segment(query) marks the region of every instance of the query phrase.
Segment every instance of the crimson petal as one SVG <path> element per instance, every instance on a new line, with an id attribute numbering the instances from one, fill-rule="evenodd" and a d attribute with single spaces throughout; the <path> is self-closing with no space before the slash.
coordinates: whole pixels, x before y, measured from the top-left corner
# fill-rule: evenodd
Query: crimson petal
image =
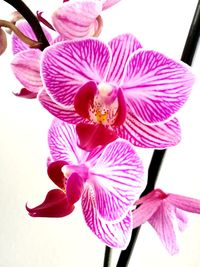
<path id="1" fill-rule="evenodd" d="M 79 200 L 82 194 L 84 187 L 84 181 L 82 177 L 76 173 L 72 173 L 72 174 L 68 179 L 67 183 L 66 192 L 68 199 L 71 204 L 73 204 Z"/>
<path id="2" fill-rule="evenodd" d="M 84 118 L 89 118 L 89 107 L 92 102 L 93 104 L 94 97 L 97 91 L 97 87 L 95 82 L 91 81 L 90 81 L 80 88 L 76 95 L 75 94 L 74 103 L 74 107 L 77 113 Z"/>
<path id="3" fill-rule="evenodd" d="M 76 125 L 76 129 L 79 139 L 80 142 L 79 143 L 80 148 L 89 151 L 100 145 L 102 145 L 104 146 L 115 140 L 117 138 L 117 134 L 113 131 L 107 128 L 101 124 L 95 124 L 97 125 L 92 124 L 88 124 L 80 123 Z"/>
<path id="4" fill-rule="evenodd" d="M 26 209 L 31 217 L 56 217 L 54 218 L 63 217 L 69 215 L 74 209 L 74 205 L 69 204 L 68 200 L 65 193 L 62 191 L 58 189 L 53 189 L 47 193 L 46 197 L 43 203 L 39 205 L 34 208 L 29 208 L 26 203 Z"/>
<path id="5" fill-rule="evenodd" d="M 57 161 L 50 163 L 47 170 L 48 175 L 51 180 L 59 187 L 63 190 L 67 189 L 66 188 L 65 179 L 65 177 L 61 169 L 62 169 L 63 166 L 67 164 L 65 161 Z"/>
<path id="6" fill-rule="evenodd" d="M 13 93 L 15 96 L 24 98 L 29 99 L 33 99 L 37 97 L 37 93 L 27 90 L 29 89 L 23 88 L 22 88 L 19 93 L 14 93 L 13 91 Z"/>
<path id="7" fill-rule="evenodd" d="M 124 96 L 122 91 L 119 87 L 118 94 L 118 103 L 119 107 L 118 105 L 117 115 L 116 119 L 114 123 L 115 126 L 119 126 L 123 124 L 126 118 L 126 104 Z"/>

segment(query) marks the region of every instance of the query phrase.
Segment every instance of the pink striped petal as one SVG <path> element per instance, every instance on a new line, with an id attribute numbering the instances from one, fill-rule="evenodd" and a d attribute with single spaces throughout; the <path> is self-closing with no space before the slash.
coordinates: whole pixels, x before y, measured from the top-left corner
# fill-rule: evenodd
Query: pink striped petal
<path id="1" fill-rule="evenodd" d="M 82 196 L 82 207 L 84 216 L 86 223 L 88 226 L 97 237 L 103 242 L 110 247 L 117 248 L 125 249 L 128 245 L 130 240 L 132 227 L 131 228 L 132 223 L 132 219 L 131 212 L 128 213 L 126 217 L 119 222 L 114 223 L 112 222 L 109 223 L 104 221 L 99 218 L 97 210 L 95 201 L 93 197 L 94 191 L 93 193 L 92 188 L 87 187 Z"/>
<path id="2" fill-rule="evenodd" d="M 87 160 L 86 160 L 87 162 L 87 166 L 88 164 L 89 168 L 93 167 L 96 163 L 98 159 L 102 153 L 104 148 L 104 146 L 97 146 L 96 148 L 92 149 L 88 155 Z"/>
<path id="3" fill-rule="evenodd" d="M 51 45 L 55 44 L 59 42 L 67 41 L 68 39 L 63 36 L 59 35 L 57 36 L 51 41 Z"/>
<path id="4" fill-rule="evenodd" d="M 61 160 L 66 161 L 68 165 L 78 165 L 82 162 L 84 162 L 84 159 L 87 157 L 88 153 L 77 146 L 78 138 L 75 130 L 75 126 L 66 123 L 57 119 L 55 119 L 52 124 L 49 130 L 48 137 L 48 141 L 51 155 L 54 161 Z"/>
<path id="5" fill-rule="evenodd" d="M 35 217 L 54 217 L 58 218 L 59 217 L 63 217 L 68 215 L 74 210 L 74 206 L 70 204 L 69 203 L 68 201 L 65 193 L 59 189 L 54 189 L 50 191 L 49 191 L 43 203 L 33 208 L 29 208 L 26 204 L 26 209 L 29 213 L 30 216 Z"/>
<path id="6" fill-rule="evenodd" d="M 103 3 L 103 10 L 104 10 L 114 5 L 120 1 L 122 0 L 104 0 L 102 1 Z"/>
<path id="7" fill-rule="evenodd" d="M 37 41 L 37 39 L 32 29 L 28 23 L 28 22 L 20 20 L 16 25 L 22 33 L 26 34 L 25 35 L 33 40 Z M 14 54 L 19 53 L 21 51 L 25 50 L 30 49 L 30 47 L 19 39 L 14 33 L 12 36 L 12 49 Z M 50 34 L 46 29 L 42 28 L 44 33 L 46 37 L 49 42 L 50 43 L 52 39 Z"/>
<path id="8" fill-rule="evenodd" d="M 99 214 L 104 220 L 108 221 L 112 221 L 121 219 L 129 210 L 131 210 L 135 201 L 142 192 L 144 188 L 143 169 L 142 163 L 138 156 L 134 150 L 132 145 L 128 142 L 121 139 L 119 139 L 106 146 L 103 152 L 100 157 L 97 161 L 95 166 L 90 170 L 91 175 L 93 178 L 90 182 L 94 189 L 95 194 L 95 198 L 97 209 Z"/>
<path id="9" fill-rule="evenodd" d="M 84 187 L 84 182 L 83 178 L 76 173 L 72 173 L 72 174 L 68 179 L 67 181 L 66 192 L 69 203 L 73 204 L 77 202 L 80 198 L 82 194 Z"/>
<path id="10" fill-rule="evenodd" d="M 127 65 L 123 85 L 124 93 L 127 99 L 127 102 L 130 107 L 139 120 L 149 123 L 154 123 L 161 122 L 167 119 L 181 108 L 188 98 L 192 86 L 194 82 L 194 77 L 186 64 L 180 62 L 176 62 L 173 60 L 166 57 L 162 54 L 154 51 L 144 51 L 140 50 L 132 56 Z"/>
<path id="11" fill-rule="evenodd" d="M 142 47 L 138 40 L 132 35 L 130 34 L 122 34 L 113 39 L 109 42 L 109 46 L 111 47 L 112 55 L 111 67 L 110 67 L 107 78 L 107 81 L 113 83 L 117 85 L 121 84 L 122 80 L 122 77 L 124 72 L 125 66 L 130 55 L 138 49 Z"/>
<path id="12" fill-rule="evenodd" d="M 200 200 L 175 194 L 169 194 L 167 200 L 169 203 L 182 210 L 189 212 L 200 214 Z"/>
<path id="13" fill-rule="evenodd" d="M 174 227 L 172 223 L 172 209 L 170 205 L 166 202 L 162 201 L 164 202 L 162 204 L 148 221 L 156 231 L 160 238 L 163 244 L 171 255 L 173 255 L 179 251 L 178 246 L 177 244 L 175 231 Z"/>
<path id="14" fill-rule="evenodd" d="M 65 2 L 62 6 L 53 13 L 52 18 L 53 25 L 57 32 L 65 37 L 69 39 L 81 38 L 91 36 L 94 34 L 95 28 L 95 21 L 98 16 L 102 10 L 102 5 L 100 1 L 88 1 L 84 0 L 84 1 Z"/>
<path id="15" fill-rule="evenodd" d="M 141 122 L 131 113 L 129 112 L 127 115 L 126 121 L 120 127 L 116 127 L 116 131 L 119 137 L 123 138 L 131 142 L 135 146 L 146 148 L 155 148 L 162 149 L 173 146 L 177 145 L 180 141 L 181 137 L 181 132 L 179 123 L 177 119 L 175 118 L 167 122 L 154 125 L 148 125 Z"/>
<path id="16" fill-rule="evenodd" d="M 186 229 L 188 222 L 188 217 L 186 216 L 186 212 L 183 211 L 177 208 L 174 209 L 174 210 L 178 226 L 179 230 L 182 232 Z"/>
<path id="17" fill-rule="evenodd" d="M 96 81 L 98 83 L 102 81 L 108 70 L 110 62 L 110 52 L 108 47 L 103 43 L 98 40 L 94 39 L 88 39 L 79 41 L 58 43 L 44 50 L 44 56 L 42 62 L 42 74 L 46 87 L 48 91 L 54 99 L 60 103 L 65 105 L 69 105 L 73 104 L 75 95 L 82 86 L 89 81 L 92 80 Z"/>
<path id="18" fill-rule="evenodd" d="M 141 225 L 150 219 L 151 217 L 157 210 L 160 206 L 162 202 L 162 200 L 158 199 L 153 199 L 155 200 L 151 200 L 147 201 L 132 212 L 133 220 L 133 228 L 139 227 Z"/>
<path id="19" fill-rule="evenodd" d="M 84 121 L 83 118 L 78 115 L 75 110 L 73 105 L 67 106 L 60 105 L 51 99 L 49 95 L 47 93 L 45 89 L 39 92 L 41 93 L 38 94 L 38 98 L 43 107 L 46 109 L 54 116 L 65 122 L 73 124 L 77 124 Z"/>
<path id="20" fill-rule="evenodd" d="M 40 63 L 41 51 L 36 49 L 29 49 L 16 54 L 13 59 L 11 63 L 11 66 L 14 73 L 16 77 L 22 84 L 22 85 L 30 91 L 36 93 L 42 88 L 42 83 L 40 75 Z"/>

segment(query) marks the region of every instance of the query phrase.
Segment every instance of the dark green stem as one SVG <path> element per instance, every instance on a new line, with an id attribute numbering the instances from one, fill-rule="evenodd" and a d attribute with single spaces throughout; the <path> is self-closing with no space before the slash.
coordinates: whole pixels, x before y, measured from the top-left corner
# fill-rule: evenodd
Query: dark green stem
<path id="1" fill-rule="evenodd" d="M 189 65 L 192 65 L 198 42 L 200 34 L 200 0 L 199 0 L 196 9 L 191 25 L 189 31 L 185 44 L 182 54 L 181 59 L 184 62 Z M 147 185 L 143 193 L 142 192 L 142 196 L 147 194 L 153 190 L 162 164 L 166 150 L 154 150 L 154 152 L 149 166 L 148 175 L 148 180 Z M 133 229 L 131 239 L 127 249 L 121 252 L 117 265 L 117 267 L 127 267 L 134 247 L 136 243 L 139 232 L 141 227 L 140 227 Z"/>
<path id="2" fill-rule="evenodd" d="M 47 39 L 43 31 L 37 18 L 33 13 L 26 5 L 23 1 L 19 0 L 3 0 L 8 3 L 16 9 L 27 21 L 31 27 L 36 36 L 37 39 L 40 44 L 41 42 L 40 49 L 43 50 L 49 46 L 48 40 Z"/>
<path id="3" fill-rule="evenodd" d="M 104 262 L 103 267 L 110 267 L 111 263 L 111 248 L 107 246 L 105 248 Z"/>

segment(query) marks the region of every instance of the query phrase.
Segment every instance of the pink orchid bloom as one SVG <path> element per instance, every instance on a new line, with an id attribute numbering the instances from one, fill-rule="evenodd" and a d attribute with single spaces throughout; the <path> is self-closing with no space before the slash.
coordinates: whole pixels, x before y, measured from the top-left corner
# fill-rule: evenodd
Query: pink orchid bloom
<path id="1" fill-rule="evenodd" d="M 136 146 L 148 148 L 166 148 L 177 144 L 180 140 L 180 127 L 177 119 L 172 117 L 183 105 L 188 98 L 192 86 L 194 82 L 194 78 L 188 66 L 182 62 L 177 62 L 156 51 L 141 49 L 141 45 L 137 39 L 131 34 L 123 34 L 110 41 L 108 45 L 97 39 L 93 38 L 82 40 L 78 40 L 71 42 L 63 42 L 53 45 L 45 50 L 41 62 L 41 73 L 45 89 L 39 94 L 39 99 L 44 107 L 55 116 L 64 121 L 78 125 L 76 129 L 80 139 L 80 146 L 85 149 L 89 150 L 98 145 L 105 145 L 119 137 L 126 139 Z"/>
<path id="2" fill-rule="evenodd" d="M 16 77 L 21 83 L 25 88 L 22 88 L 19 93 L 15 93 L 16 96 L 32 99 L 30 98 L 36 98 L 38 92 L 43 88 L 40 73 L 40 61 L 42 53 L 43 52 L 38 49 L 31 48 L 22 41 L 14 34 L 12 34 L 12 48 L 14 56 L 13 61 L 12 59 L 11 65 L 13 72 Z M 21 32 L 28 37 L 36 41 L 37 39 L 33 31 L 30 26 L 27 22 L 23 20 L 24 21 L 19 21 L 16 25 Z M 43 30 L 49 42 L 53 41 L 52 40 L 51 36 L 48 31 L 43 28 Z"/>
<path id="3" fill-rule="evenodd" d="M 50 151 L 50 161 L 48 165 L 48 174 L 50 178 L 60 189 L 51 190 L 47 195 L 43 203 L 34 208 L 27 208 L 30 215 L 34 217 L 61 217 L 70 214 L 74 208 L 74 203 L 81 199 L 83 214 L 86 222 L 89 227 L 96 236 L 109 246 L 114 247 L 125 248 L 129 241 L 132 228 L 132 215 L 133 204 L 144 189 L 145 183 L 143 176 L 143 166 L 132 145 L 127 141 L 122 139 L 118 139 L 107 146 L 92 150 L 91 152 L 84 151 L 77 146 L 77 136 L 74 125 L 67 124 L 55 118 L 49 131 L 48 140 Z"/>
<path id="4" fill-rule="evenodd" d="M 150 193 L 136 201 L 134 205 L 139 205 L 139 207 L 133 211 L 133 229 L 148 221 L 156 231 L 160 238 L 162 242 L 170 254 L 174 254 L 178 252 L 178 246 L 176 238 L 176 230 L 183 231 L 187 224 L 187 218 L 184 211 L 200 214 L 200 200 L 195 199 L 188 197 L 183 196 L 169 193 L 169 194 L 165 193 L 159 189 L 155 189 Z"/>
<path id="5" fill-rule="evenodd" d="M 52 20 L 53 26 L 58 33 L 62 36 L 67 39 L 84 38 L 82 37 L 96 36 L 99 34 L 98 29 L 102 25 L 99 25 L 99 16 L 103 10 L 107 9 L 115 4 L 121 0 L 72 0 L 63 3 L 62 6 L 55 11 L 52 16 Z"/>

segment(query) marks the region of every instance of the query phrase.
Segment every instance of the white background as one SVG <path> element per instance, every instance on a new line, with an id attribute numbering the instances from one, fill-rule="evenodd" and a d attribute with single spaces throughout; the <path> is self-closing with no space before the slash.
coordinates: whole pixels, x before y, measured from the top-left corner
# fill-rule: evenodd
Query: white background
<path id="1" fill-rule="evenodd" d="M 21 86 L 11 72 L 9 63 L 13 57 L 8 47 L 7 53 L 0 57 L 0 207 L 0 267 L 80 267 L 84 266 L 91 267 L 103 267 L 104 245 L 90 232 L 84 221 L 79 204 L 70 216 L 60 219 L 34 218 L 29 217 L 25 209 L 25 204 L 28 200 L 30 206 L 39 205 L 49 190 L 55 187 L 46 175 L 46 158 L 48 154 L 47 141 L 47 130 L 51 122 L 52 117 L 40 105 L 36 100 L 28 100 L 16 98 L 11 92 L 19 90 Z M 120 33 L 129 32 L 134 34 L 141 42 L 145 48 L 152 48 L 178 60 L 181 54 L 197 2 L 196 0 L 170 0 L 166 1 L 154 0 L 122 0 L 119 4 L 103 13 L 104 29 L 101 38 L 106 41 Z M 200 199 L 200 159 L 199 155 L 200 147 L 200 85 L 198 79 L 189 100 L 177 116 L 180 120 L 182 128 L 182 142 L 177 146 L 168 150 L 156 185 L 167 192 L 182 194 Z M 189 214 L 189 226 L 180 237 L 180 254 L 171 257 L 163 246 L 152 228 L 146 223 L 142 228 L 129 266 L 140 267 L 167 267 L 171 266 L 200 267 L 200 216 Z M 47 1 L 26 1 L 33 11 L 42 10 L 51 12 L 60 1 L 55 0 Z M 7 18 L 12 10 L 7 3 L 0 1 L 0 18 Z M 200 73 L 200 53 L 197 53 L 193 66 L 193 70 L 198 77 Z M 139 151 L 147 164 L 151 151 Z M 117 251 L 113 255 L 113 267 L 115 266 Z"/>

